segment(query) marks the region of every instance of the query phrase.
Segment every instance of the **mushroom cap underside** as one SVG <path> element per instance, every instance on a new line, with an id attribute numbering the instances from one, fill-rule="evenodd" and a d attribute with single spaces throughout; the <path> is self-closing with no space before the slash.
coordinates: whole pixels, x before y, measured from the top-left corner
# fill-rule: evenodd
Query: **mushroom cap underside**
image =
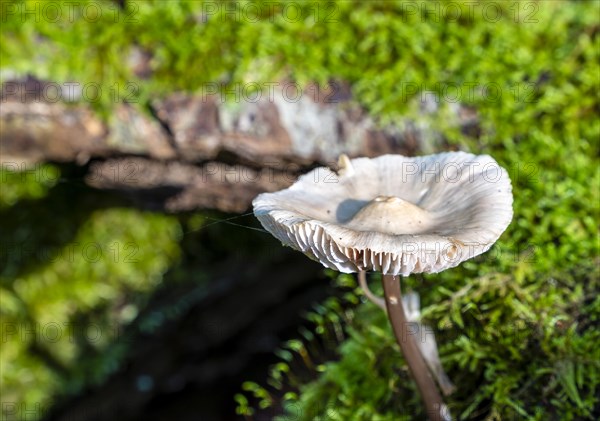
<path id="1" fill-rule="evenodd" d="M 261 194 L 253 202 L 255 214 L 265 228 L 284 244 L 302 252 L 330 268 L 348 273 L 364 270 L 396 275 L 425 272 L 438 272 L 457 265 L 488 250 L 504 231 L 512 219 L 512 188 L 507 172 L 488 155 L 475 155 L 462 152 L 451 152 L 414 158 L 398 155 L 386 155 L 376 158 L 340 159 L 340 169 L 337 173 L 325 167 L 317 168 L 301 177 L 289 188 L 278 192 Z"/>

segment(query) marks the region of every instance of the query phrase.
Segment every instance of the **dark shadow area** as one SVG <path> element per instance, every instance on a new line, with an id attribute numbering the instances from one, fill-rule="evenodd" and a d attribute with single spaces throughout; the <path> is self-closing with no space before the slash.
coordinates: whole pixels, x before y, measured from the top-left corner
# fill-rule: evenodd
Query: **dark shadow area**
<path id="1" fill-rule="evenodd" d="M 83 178 L 87 172 L 87 168 L 69 164 L 57 165 L 60 170 L 61 177 L 57 184 L 49 190 L 47 195 L 40 199 L 21 199 L 14 205 L 5 209 L 0 209 L 0 236 L 2 243 L 2 251 L 0 255 L 1 279 L 12 279 L 22 276 L 54 260 L 64 245 L 68 244 L 72 241 L 82 224 L 87 220 L 93 211 L 115 207 L 132 207 L 132 202 L 126 196 L 107 191 L 95 190 L 86 185 Z"/>
<path id="2" fill-rule="evenodd" d="M 336 220 L 341 223 L 345 223 L 352 219 L 355 214 L 367 204 L 370 202 L 365 200 L 350 199 L 346 199 L 340 203 L 336 210 Z"/>
<path id="3" fill-rule="evenodd" d="M 301 315 L 333 292 L 320 267 L 299 254 L 277 246 L 276 242 L 257 233 L 254 243 L 242 243 L 244 247 L 251 246 L 267 250 L 275 245 L 279 250 L 252 258 L 238 254 L 225 258 L 200 272 L 199 265 L 185 258 L 182 267 L 175 268 L 167 275 L 163 284 L 154 294 L 148 306 L 118 340 L 127 344 L 128 352 L 119 369 L 100 386 L 91 388 L 79 395 L 63 399 L 48 416 L 46 420 L 85 420 L 130 419 L 149 420 L 185 419 L 221 420 L 236 419 L 233 396 L 240 391 L 241 383 L 247 380 L 264 381 L 269 366 L 277 361 L 274 352 L 283 341 L 297 336 L 298 326 L 306 323 Z M 171 286 L 172 277 L 181 277 L 184 271 L 190 278 Z M 206 233 L 206 238 L 210 238 L 214 233 Z"/>
<path id="4" fill-rule="evenodd" d="M 179 263 L 169 269 L 160 285 L 154 290 L 136 318 L 101 352 L 83 342 L 75 366 L 78 373 L 59 365 L 51 368 L 68 386 L 64 395 L 56 397 L 55 403 L 45 414 L 45 420 L 174 420 L 236 420 L 234 396 L 246 380 L 265 383 L 269 366 L 279 361 L 274 352 L 285 340 L 298 337 L 298 327 L 310 324 L 301 316 L 319 302 L 335 293 L 320 265 L 287 248 L 263 231 L 252 215 L 240 217 L 214 212 L 204 212 L 205 223 L 199 228 L 186 230 L 190 219 L 199 215 L 178 215 L 184 231 L 180 243 L 182 253 Z M 21 200 L 15 205 L 0 212 L 3 246 L 3 279 L 8 282 L 46 265 L 65 244 L 74 241 L 78 231 L 94 211 L 116 207 L 137 207 L 136 194 L 94 190 L 84 183 L 85 167 L 61 166 L 61 180 L 40 200 Z M 110 354 L 114 372 L 101 381 L 93 377 L 94 365 Z M 93 323 L 95 315 L 80 312 L 75 323 L 83 325 Z M 170 195 L 173 191 L 155 192 L 144 191 L 142 203 L 149 204 L 148 197 L 154 193 Z M 55 362 L 41 347 L 37 357 L 48 363 Z M 83 374 L 85 378 L 83 389 L 75 386 Z"/>

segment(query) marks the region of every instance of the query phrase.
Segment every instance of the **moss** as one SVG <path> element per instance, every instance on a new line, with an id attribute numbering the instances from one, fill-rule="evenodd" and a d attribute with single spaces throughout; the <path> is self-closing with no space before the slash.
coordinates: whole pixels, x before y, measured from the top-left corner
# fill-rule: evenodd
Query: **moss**
<path id="1" fill-rule="evenodd" d="M 150 99 L 175 89 L 201 93 L 208 83 L 267 82 L 289 78 L 299 82 L 341 80 L 350 81 L 357 100 L 383 123 L 414 112 L 410 106 L 423 92 L 432 91 L 449 100 L 458 85 L 458 101 L 477 110 L 481 127 L 477 136 L 464 135 L 456 125 L 450 100 L 426 121 L 443 135 L 450 147 L 490 154 L 508 169 L 514 184 L 515 217 L 507 232 L 489 253 L 442 274 L 404 281 L 421 294 L 426 320 L 437 329 L 443 362 L 460 390 L 449 400 L 453 413 L 463 418 L 581 419 L 598 417 L 598 335 L 593 328 L 598 319 L 598 233 L 600 182 L 598 167 L 600 128 L 598 117 L 599 3 L 570 1 L 488 2 L 501 9 L 499 19 L 492 22 L 479 6 L 469 13 L 470 3 L 461 1 L 461 18 L 414 14 L 409 7 L 417 2 L 345 1 L 318 4 L 321 13 L 314 19 L 315 2 L 299 2 L 303 19 L 284 19 L 284 3 L 255 2 L 261 11 L 255 19 L 231 17 L 222 6 L 213 14 L 212 2 L 127 1 L 115 20 L 115 4 L 106 2 L 102 20 L 92 22 L 81 17 L 53 22 L 20 18 L 18 14 L 3 20 L 0 53 L 4 81 L 9 70 L 59 82 L 99 83 L 104 88 L 121 87 L 117 96 L 105 95 L 91 103 L 106 114 L 114 103 L 129 98 L 145 109 Z M 317 367 L 312 378 L 302 378 L 295 370 L 275 369 L 272 382 L 287 391 L 292 383 L 296 392 L 285 395 L 289 411 L 300 411 L 305 419 L 411 419 L 421 408 L 384 318 L 367 303 L 348 314 L 330 302 L 313 315 L 317 337 L 337 337 L 343 324 L 350 325 L 339 349 L 339 361 Z M 142 80 L 126 64 L 130 52 L 135 48 L 151 53 L 152 76 Z M 46 189 L 35 184 L 10 194 L 4 202 L 9 207 L 21 196 L 35 197 Z M 31 282 L 51 282 L 48 269 L 40 266 Z M 274 405 L 279 394 L 261 391 L 263 406 Z M 108 264 L 88 275 L 98 277 L 121 270 Z M 252 412 L 251 403 L 239 396 L 240 412 Z M 144 272 L 157 277 L 164 266 L 145 266 Z M 140 215 L 141 222 L 143 239 L 153 223 Z M 48 385 L 55 381 L 50 374 L 39 375 Z M 133 94 L 125 89 L 127 82 L 136 84 Z M 127 288 L 150 288 L 150 284 L 136 284 Z M 247 385 L 250 393 L 267 389 Z M 227 3 L 234 9 L 249 3 Z M 99 297 L 89 297 L 91 306 Z"/>
<path id="2" fill-rule="evenodd" d="M 0 169 L 0 189 L 1 193 L 0 198 L 0 209 L 9 207 L 24 199 L 38 199 L 46 196 L 48 190 L 56 184 L 60 177 L 60 172 L 58 168 L 50 164 L 22 165 L 15 162 L 6 162 Z"/>
<path id="3" fill-rule="evenodd" d="M 121 209 L 94 212 L 77 231 L 72 241 L 40 257 L 44 264 L 19 276 L 1 276 L 2 324 L 3 345 L 0 354 L 2 369 L 1 382 L 4 402 L 25 403 L 29 409 L 37 403 L 47 410 L 59 389 L 65 392 L 65 384 L 76 390 L 84 384 L 102 379 L 114 369 L 114 362 L 120 360 L 113 355 L 104 355 L 87 368 L 80 362 L 80 356 L 90 347 L 100 354 L 114 342 L 118 342 L 125 326 L 144 303 L 144 299 L 162 279 L 162 275 L 178 256 L 178 223 L 173 218 Z M 22 252 L 33 245 L 26 241 L 2 246 L 12 253 Z M 36 248 L 37 252 L 50 249 Z"/>
<path id="4" fill-rule="evenodd" d="M 97 384 L 115 369 L 123 358 L 126 344 L 123 340 L 124 329 L 144 306 L 151 293 L 162 281 L 163 274 L 178 260 L 179 252 L 180 225 L 175 217 L 115 207 L 99 209 L 64 179 L 49 190 L 41 180 L 27 178 L 19 181 L 20 188 L 13 190 L 25 192 L 14 205 L 5 207 L 1 213 L 2 246 L 0 284 L 2 346 L 0 350 L 0 385 L 3 391 L 3 417 L 9 419 L 27 416 L 39 417 L 49 409 L 57 396 L 76 392 L 86 385 Z M 26 193 L 44 191 L 45 197 Z"/>

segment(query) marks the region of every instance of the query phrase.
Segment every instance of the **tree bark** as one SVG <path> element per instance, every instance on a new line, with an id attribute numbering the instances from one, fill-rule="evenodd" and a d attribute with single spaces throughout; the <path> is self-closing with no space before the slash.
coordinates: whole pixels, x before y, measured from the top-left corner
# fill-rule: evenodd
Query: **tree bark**
<path id="1" fill-rule="evenodd" d="M 357 103 L 348 85 L 339 82 L 330 93 L 309 88 L 297 99 L 292 100 L 285 95 L 285 83 L 271 95 L 263 95 L 255 102 L 243 97 L 225 100 L 220 94 L 192 94 L 177 92 L 151 101 L 150 112 L 142 112 L 140 104 L 116 103 L 107 120 L 101 119 L 81 97 L 68 97 L 69 102 L 56 102 L 47 97 L 49 83 L 30 78 L 2 84 L 0 115 L 0 161 L 8 171 L 20 171 L 40 162 L 71 162 L 88 168 L 86 182 L 95 188 L 116 190 L 138 195 L 148 206 L 174 212 L 206 208 L 232 212 L 242 212 L 248 209 L 253 198 L 261 192 L 279 190 L 292 184 L 300 174 L 318 165 L 334 166 L 338 156 L 343 152 L 351 157 L 364 156 L 372 157 L 388 153 L 411 155 L 445 149 L 443 137 L 429 129 L 425 122 L 403 121 L 396 126 L 380 127 Z M 464 109 L 457 111 L 457 124 L 472 124 Z M 421 105 L 424 114 L 431 113 L 430 109 Z"/>

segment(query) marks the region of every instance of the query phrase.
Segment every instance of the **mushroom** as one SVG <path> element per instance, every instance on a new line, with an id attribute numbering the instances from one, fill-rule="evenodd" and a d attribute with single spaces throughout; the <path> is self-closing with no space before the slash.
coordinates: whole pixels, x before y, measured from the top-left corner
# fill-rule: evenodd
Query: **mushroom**
<path id="1" fill-rule="evenodd" d="M 350 159 L 344 155 L 340 156 L 337 172 L 325 167 L 317 168 L 301 177 L 291 187 L 278 192 L 261 194 L 253 200 L 254 213 L 264 227 L 284 244 L 302 252 L 327 267 L 346 273 L 369 271 L 382 272 L 386 308 L 396 337 L 423 398 L 429 416 L 436 420 L 450 418 L 414 339 L 407 331 L 407 320 L 397 275 L 407 276 L 413 273 L 436 273 L 455 266 L 488 250 L 506 229 L 512 218 L 512 187 L 507 173 L 491 156 L 456 151 L 420 157 L 407 157 L 399 155 L 386 155 L 371 159 L 365 158 Z"/>
<path id="2" fill-rule="evenodd" d="M 410 333 L 418 335 L 419 340 L 415 342 L 432 375 L 434 376 L 444 395 L 449 395 L 454 392 L 455 388 L 444 370 L 440 360 L 434 333 L 431 327 L 424 325 L 420 322 L 420 298 L 417 293 L 412 291 L 402 296 L 402 304 L 407 321 L 415 329 Z M 384 311 L 387 312 L 385 300 L 374 295 L 370 290 L 367 283 L 365 272 L 361 271 L 358 276 L 359 283 L 364 292 L 365 296 Z"/>

